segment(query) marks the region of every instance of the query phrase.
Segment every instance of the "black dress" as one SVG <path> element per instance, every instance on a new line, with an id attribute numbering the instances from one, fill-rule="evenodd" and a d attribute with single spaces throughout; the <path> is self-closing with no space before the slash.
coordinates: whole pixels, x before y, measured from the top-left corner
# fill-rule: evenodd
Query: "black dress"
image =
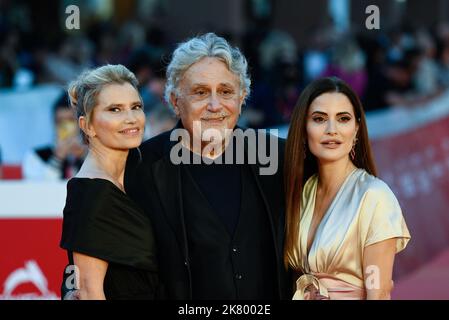
<path id="1" fill-rule="evenodd" d="M 73 251 L 108 261 L 108 267 L 104 281 L 104 292 L 107 299 L 152 299 L 156 298 L 158 283 L 158 273 L 156 259 L 156 253 L 152 227 L 150 221 L 131 199 L 110 181 L 104 179 L 72 178 L 67 185 L 67 196 L 64 212 L 62 238 L 60 246 L 68 251 L 70 261 Z"/>

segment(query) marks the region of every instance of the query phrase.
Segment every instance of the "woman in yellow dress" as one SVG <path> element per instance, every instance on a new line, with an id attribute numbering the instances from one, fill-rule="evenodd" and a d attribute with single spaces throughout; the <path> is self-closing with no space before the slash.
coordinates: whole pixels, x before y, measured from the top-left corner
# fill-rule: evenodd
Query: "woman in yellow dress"
<path id="1" fill-rule="evenodd" d="M 284 258 L 285 264 L 298 274 L 293 299 L 389 299 L 393 284 L 392 275 L 395 254 L 404 249 L 410 238 L 398 201 L 389 187 L 378 178 L 369 142 L 365 117 L 360 100 L 350 87 L 340 79 L 332 77 L 315 80 L 303 91 L 293 112 L 286 147 L 285 175 L 286 191 L 286 236 Z"/>

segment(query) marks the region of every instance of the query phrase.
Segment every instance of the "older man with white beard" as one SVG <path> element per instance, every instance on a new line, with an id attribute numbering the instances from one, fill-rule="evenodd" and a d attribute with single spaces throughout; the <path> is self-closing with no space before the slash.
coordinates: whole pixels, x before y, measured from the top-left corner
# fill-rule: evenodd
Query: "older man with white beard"
<path id="1" fill-rule="evenodd" d="M 161 298 L 176 299 L 280 299 L 288 297 L 288 289 L 286 272 L 282 263 L 284 219 L 284 199 L 282 170 L 283 142 L 272 136 L 248 133 L 245 140 L 239 138 L 245 132 L 236 127 L 243 103 L 250 92 L 250 80 L 247 73 L 247 61 L 238 49 L 231 46 L 224 38 L 209 33 L 181 43 L 175 51 L 167 70 L 166 98 L 180 120 L 174 131 L 169 131 L 147 141 L 140 148 L 141 161 L 135 166 L 135 159 L 140 158 L 137 153 L 128 162 L 125 186 L 129 194 L 149 215 L 153 223 L 158 251 L 161 282 Z M 254 157 L 260 148 L 274 156 L 277 170 L 269 175 L 261 175 L 261 157 Z M 177 153 L 172 150 L 187 154 L 190 161 L 177 163 L 173 159 Z M 243 164 L 239 154 L 238 150 L 243 150 Z"/>

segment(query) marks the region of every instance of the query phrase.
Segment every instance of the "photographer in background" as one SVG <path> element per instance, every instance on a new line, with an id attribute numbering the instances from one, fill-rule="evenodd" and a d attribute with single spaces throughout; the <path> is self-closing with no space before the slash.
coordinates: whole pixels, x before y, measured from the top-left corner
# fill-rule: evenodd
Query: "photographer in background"
<path id="1" fill-rule="evenodd" d="M 76 118 L 71 108 L 69 107 L 66 95 L 64 93 L 56 102 L 54 106 L 54 114 L 56 137 L 56 141 L 54 146 L 45 146 L 30 151 L 25 155 L 23 163 L 23 173 L 25 179 L 40 180 L 49 180 L 68 179 L 75 175 L 78 171 L 86 154 L 86 147 L 83 143 L 78 130 Z"/>

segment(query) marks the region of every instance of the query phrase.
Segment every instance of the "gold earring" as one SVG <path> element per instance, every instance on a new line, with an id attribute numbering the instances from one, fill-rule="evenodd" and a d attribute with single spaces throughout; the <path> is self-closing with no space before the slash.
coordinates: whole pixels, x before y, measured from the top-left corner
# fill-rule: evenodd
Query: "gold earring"
<path id="1" fill-rule="evenodd" d="M 350 155 L 353 161 L 355 158 L 355 147 L 357 143 L 358 139 L 357 137 L 356 137 L 353 144 L 350 154 Z"/>

